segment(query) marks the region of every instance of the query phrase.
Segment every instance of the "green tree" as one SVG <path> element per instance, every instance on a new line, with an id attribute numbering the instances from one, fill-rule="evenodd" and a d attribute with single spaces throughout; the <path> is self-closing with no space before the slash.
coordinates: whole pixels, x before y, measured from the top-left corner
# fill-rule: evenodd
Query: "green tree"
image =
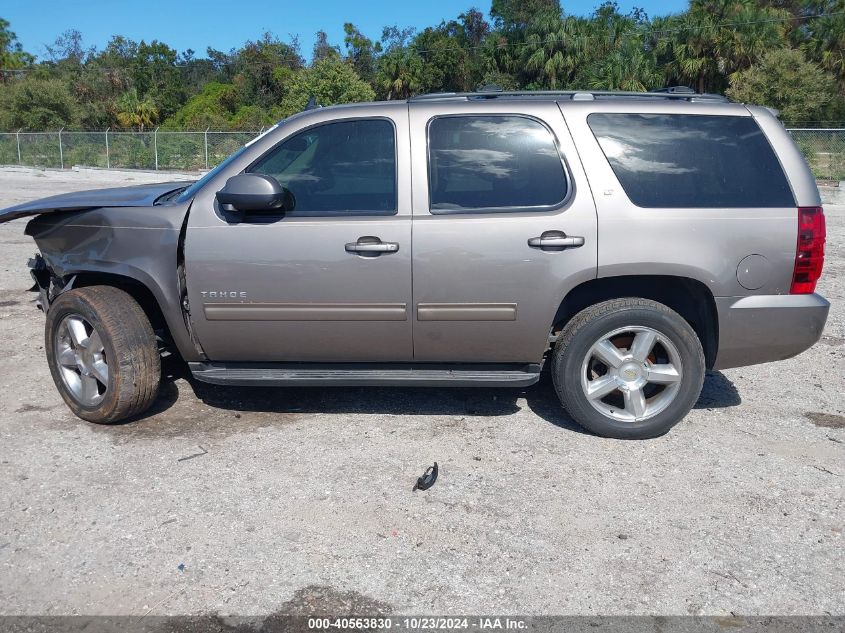
<path id="1" fill-rule="evenodd" d="M 83 42 L 83 37 L 80 31 L 76 29 L 68 29 L 58 36 L 52 45 L 46 45 L 45 47 L 47 54 L 51 61 L 57 64 L 66 63 L 76 66 L 83 64 L 87 57 L 94 53 L 94 47 L 86 49 Z"/>
<path id="2" fill-rule="evenodd" d="M 600 90 L 646 91 L 663 86 L 663 74 L 657 66 L 654 56 L 642 48 L 641 41 L 634 39 L 623 41 L 621 46 L 615 48 L 608 52 L 598 61 L 591 65 L 585 74 L 586 78 L 585 84 L 589 89 Z"/>
<path id="3" fill-rule="evenodd" d="M 423 60 L 415 50 L 403 47 L 399 47 L 391 50 L 382 55 L 379 60 L 376 82 L 380 95 L 388 100 L 395 99 L 405 99 L 421 91 L 424 85 L 423 70 Z"/>
<path id="4" fill-rule="evenodd" d="M 643 91 L 663 86 L 663 73 L 659 70 L 654 52 L 644 41 L 649 27 L 648 20 L 641 11 L 636 10 L 627 15 L 621 14 L 615 2 L 605 2 L 596 10 L 591 19 L 581 25 L 583 32 L 575 37 L 581 39 L 581 45 L 577 47 L 579 61 L 572 87 L 584 87 L 600 90 L 616 90 Z"/>
<path id="5" fill-rule="evenodd" d="M 235 130 L 256 131 L 263 127 L 270 125 L 280 117 L 274 117 L 271 113 L 264 109 L 253 105 L 242 105 L 233 115 L 228 122 L 228 127 Z"/>
<path id="6" fill-rule="evenodd" d="M 448 23 L 443 22 L 437 27 L 426 28 L 413 39 L 413 53 L 420 56 L 419 90 L 425 92 L 448 91 L 467 91 L 471 83 L 469 61 L 469 53 L 461 36 L 460 25 L 453 20 Z"/>
<path id="7" fill-rule="evenodd" d="M 444 21 L 436 27 L 426 28 L 414 38 L 410 46 L 420 56 L 422 63 L 419 81 L 421 90 L 426 92 L 449 91 L 474 91 L 482 82 L 486 66 L 481 50 L 483 42 L 490 30 L 489 25 L 479 11 L 471 9 L 459 16 L 457 20 Z"/>
<path id="8" fill-rule="evenodd" d="M 230 56 L 230 62 L 234 72 L 233 83 L 239 88 L 244 104 L 257 105 L 268 110 L 283 100 L 285 92 L 285 81 L 293 71 L 301 69 L 305 65 L 299 50 L 299 44 L 297 40 L 287 43 L 283 42 L 268 32 L 260 40 L 247 42 L 244 47 Z"/>
<path id="9" fill-rule="evenodd" d="M 119 123 L 124 127 L 137 127 L 139 131 L 143 131 L 145 128 L 153 126 L 157 121 L 159 117 L 159 112 L 151 98 L 147 96 L 143 98 L 139 98 L 137 89 L 133 87 L 121 96 L 116 105 L 116 117 Z"/>
<path id="10" fill-rule="evenodd" d="M 381 45 L 364 36 L 357 27 L 347 21 L 344 25 L 345 36 L 344 41 L 347 53 L 346 58 L 353 67 L 361 79 L 371 83 L 375 77 L 377 56 L 381 51 Z"/>
<path id="11" fill-rule="evenodd" d="M 24 68 L 34 63 L 34 56 L 24 51 L 21 44 L 17 39 L 17 35 L 9 29 L 10 23 L 6 20 L 0 17 L 0 69 L 19 69 Z M 0 77 L 5 77 L 6 73 L 0 73 Z"/>
<path id="12" fill-rule="evenodd" d="M 802 122 L 829 119 L 843 114 L 842 102 L 832 75 L 813 63 L 807 61 L 801 51 L 792 49 L 776 49 L 766 54 L 759 63 L 732 76 L 727 95 L 733 100 L 745 103 L 770 106 L 779 110 L 781 119 L 788 122 Z"/>
<path id="13" fill-rule="evenodd" d="M 498 28 L 523 28 L 539 17 L 544 16 L 560 17 L 560 0 L 492 0 L 490 15 Z"/>
<path id="14" fill-rule="evenodd" d="M 311 67 L 295 72 L 286 89 L 285 97 L 276 113 L 281 117 L 285 117 L 304 109 L 310 97 L 314 97 L 319 104 L 324 106 L 345 103 L 371 101 L 375 99 L 375 93 L 369 84 L 360 79 L 350 64 L 338 58 L 328 58 L 315 62 Z"/>
<path id="15" fill-rule="evenodd" d="M 340 49 L 336 46 L 332 46 L 328 41 L 328 35 L 323 29 L 316 32 L 316 39 L 312 53 L 312 61 L 314 62 L 329 58 L 340 57 Z"/>
<path id="16" fill-rule="evenodd" d="M 195 95 L 203 90 L 204 86 L 210 83 L 226 83 L 223 79 L 223 74 L 211 58 L 197 58 L 194 50 L 188 49 L 179 55 L 176 65 L 180 70 L 181 80 L 186 96 Z"/>
<path id="17" fill-rule="evenodd" d="M 65 84 L 57 79 L 26 78 L 17 80 L 0 90 L 0 128 L 10 130 L 22 128 L 38 131 L 75 126 L 78 120 L 80 107 Z"/>
<path id="18" fill-rule="evenodd" d="M 562 89 L 571 85 L 574 74 L 584 61 L 585 38 L 588 26 L 585 19 L 569 16 L 565 18 L 547 13 L 536 18 L 526 30 L 525 42 L 522 48 L 521 62 L 524 69 L 523 81 L 531 89 Z"/>
<path id="19" fill-rule="evenodd" d="M 794 38 L 810 60 L 816 61 L 825 69 L 833 73 L 839 82 L 840 88 L 845 89 L 845 0 L 812 0 L 805 3 L 799 14 L 824 15 L 825 17 L 814 18 L 796 22 L 800 25 L 794 31 Z"/>
<path id="20" fill-rule="evenodd" d="M 234 85 L 213 82 L 205 85 L 201 93 L 193 96 L 165 123 L 166 127 L 175 129 L 204 130 L 208 128 L 219 129 L 224 129 L 230 126 L 230 120 L 240 107 L 240 96 Z"/>
<path id="21" fill-rule="evenodd" d="M 150 43 L 140 42 L 131 63 L 132 84 L 139 94 L 147 95 L 163 118 L 173 114 L 185 100 L 180 70 L 175 66 L 179 54 L 173 49 L 160 41 L 154 40 Z"/>
<path id="22" fill-rule="evenodd" d="M 808 103 L 799 118 L 840 118 L 845 102 L 845 0 L 691 0 L 683 13 L 650 19 L 640 9 L 622 15 L 614 1 L 604 1 L 591 16 L 563 15 L 558 0 L 492 0 L 491 23 L 474 7 L 422 30 L 387 26 L 378 41 L 368 38 L 350 22 L 344 24 L 344 49 L 330 44 L 324 31 L 317 32 L 311 68 L 306 68 L 297 38 L 284 42 L 270 33 L 225 52 L 208 47 L 201 58 L 191 50 L 179 53 L 162 41 L 138 42 L 116 34 L 101 51 L 84 45 L 82 33 L 72 29 L 60 34 L 40 61 L 23 51 L 8 22 L 0 18 L 0 68 L 14 69 L 0 74 L 0 122 L 8 128 L 20 123 L 29 127 L 72 125 L 101 130 L 109 126 L 146 127 L 160 123 L 170 128 L 257 128 L 280 116 L 301 109 L 312 92 L 323 104 L 367 98 L 402 99 L 424 91 L 468 91 L 492 83 L 507 89 L 606 89 L 645 90 L 666 85 L 688 85 L 700 91 L 741 93 L 745 80 L 767 101 L 790 113 L 797 93 L 783 77 L 800 71 L 815 80 L 821 70 L 837 91 L 828 110 Z"/>
<path id="23" fill-rule="evenodd" d="M 650 32 L 653 45 L 663 66 L 668 83 L 688 85 L 700 92 L 721 92 L 727 87 L 730 76 L 734 73 L 746 69 L 758 61 L 769 50 L 786 46 L 786 26 L 789 16 L 787 10 L 758 5 L 752 0 L 691 0 L 689 10 L 682 14 L 654 20 Z"/>
<path id="24" fill-rule="evenodd" d="M 51 60 L 41 65 L 50 67 L 50 74 L 65 82 L 77 101 L 82 104 L 79 123 L 85 129 L 99 129 L 119 125 L 116 118 L 114 104 L 132 85 L 131 65 L 137 50 L 137 43 L 119 36 L 113 37 L 103 51 L 83 47 L 81 34 L 71 30 L 60 36 L 52 47 Z"/>

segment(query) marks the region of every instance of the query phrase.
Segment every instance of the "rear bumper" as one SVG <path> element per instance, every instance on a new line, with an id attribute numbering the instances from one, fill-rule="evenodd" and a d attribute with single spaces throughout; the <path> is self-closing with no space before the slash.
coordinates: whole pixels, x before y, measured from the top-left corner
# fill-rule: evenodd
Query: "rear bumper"
<path id="1" fill-rule="evenodd" d="M 817 294 L 799 295 L 763 295 L 744 297 L 724 297 L 715 299 L 719 318 L 719 344 L 714 369 L 723 369 L 781 360 L 792 357 L 806 350 L 819 340 L 822 334 L 830 306 L 829 302 Z"/>

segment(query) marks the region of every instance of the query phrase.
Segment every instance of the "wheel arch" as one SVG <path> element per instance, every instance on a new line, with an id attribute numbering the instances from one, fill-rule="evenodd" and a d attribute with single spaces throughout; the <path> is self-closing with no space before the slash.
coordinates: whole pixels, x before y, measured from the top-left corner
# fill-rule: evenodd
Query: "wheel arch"
<path id="1" fill-rule="evenodd" d="M 196 353 L 187 334 L 182 318 L 181 312 L 177 315 L 172 314 L 173 308 L 168 309 L 167 303 L 163 298 L 161 289 L 156 288 L 149 280 L 145 280 L 143 273 L 134 276 L 126 273 L 131 272 L 124 266 L 119 273 L 107 270 L 89 269 L 74 271 L 63 271 L 62 280 L 66 282 L 66 289 L 95 286 L 99 285 L 113 287 L 123 290 L 137 302 L 149 320 L 154 330 L 162 330 L 166 338 L 173 343 L 173 351 L 177 352 L 185 360 L 195 360 Z"/>
<path id="2" fill-rule="evenodd" d="M 555 315 L 551 330 L 552 334 L 557 334 L 570 319 L 582 310 L 594 304 L 611 299 L 627 297 L 638 297 L 659 302 L 679 313 L 692 327 L 702 344 L 707 369 L 713 368 L 717 352 L 719 336 L 718 315 L 713 294 L 704 283 L 691 278 L 666 275 L 623 275 L 593 279 L 582 283 L 568 292 L 561 302 Z"/>
<path id="3" fill-rule="evenodd" d="M 135 278 L 120 274 L 96 271 L 83 271 L 65 276 L 70 283 L 72 278 L 72 288 L 81 288 L 101 285 L 117 288 L 127 293 L 138 303 L 150 322 L 154 330 L 164 328 L 169 336 L 170 330 L 158 300 L 150 289 L 143 283 Z"/>

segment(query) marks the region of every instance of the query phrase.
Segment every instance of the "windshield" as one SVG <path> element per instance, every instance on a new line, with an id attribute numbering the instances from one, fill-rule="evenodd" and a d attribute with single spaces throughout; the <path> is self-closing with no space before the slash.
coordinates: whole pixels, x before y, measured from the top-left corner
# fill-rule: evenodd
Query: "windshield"
<path id="1" fill-rule="evenodd" d="M 199 190 L 222 170 L 241 155 L 251 145 L 277 128 L 282 122 L 280 121 L 241 147 L 197 181 L 182 191 L 176 202 L 184 202 L 189 200 L 194 197 Z"/>
<path id="2" fill-rule="evenodd" d="M 207 173 L 199 180 L 194 183 L 183 191 L 176 202 L 184 202 L 193 198 L 200 189 L 208 182 L 212 179 L 222 170 L 242 154 L 247 149 L 246 145 L 241 147 L 214 168 Z"/>

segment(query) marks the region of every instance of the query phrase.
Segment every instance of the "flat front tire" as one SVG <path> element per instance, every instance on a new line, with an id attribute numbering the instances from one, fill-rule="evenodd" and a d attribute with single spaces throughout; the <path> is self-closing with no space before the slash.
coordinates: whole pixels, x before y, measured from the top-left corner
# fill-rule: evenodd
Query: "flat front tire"
<path id="1" fill-rule="evenodd" d="M 621 439 L 647 439 L 662 435 L 685 417 L 700 395 L 705 372 L 705 361 L 701 343 L 692 327 L 677 313 L 661 303 L 641 298 L 621 298 L 598 303 L 583 310 L 571 319 L 560 334 L 553 353 L 552 374 L 556 391 L 565 409 L 577 423 L 599 435 Z"/>
<path id="2" fill-rule="evenodd" d="M 84 420 L 96 423 L 113 423 L 135 416 L 148 409 L 157 396 L 161 372 L 160 357 L 154 332 L 143 310 L 129 294 L 117 288 L 106 286 L 91 286 L 64 292 L 52 303 L 46 316 L 45 348 L 52 377 L 62 397 L 73 413 Z"/>

